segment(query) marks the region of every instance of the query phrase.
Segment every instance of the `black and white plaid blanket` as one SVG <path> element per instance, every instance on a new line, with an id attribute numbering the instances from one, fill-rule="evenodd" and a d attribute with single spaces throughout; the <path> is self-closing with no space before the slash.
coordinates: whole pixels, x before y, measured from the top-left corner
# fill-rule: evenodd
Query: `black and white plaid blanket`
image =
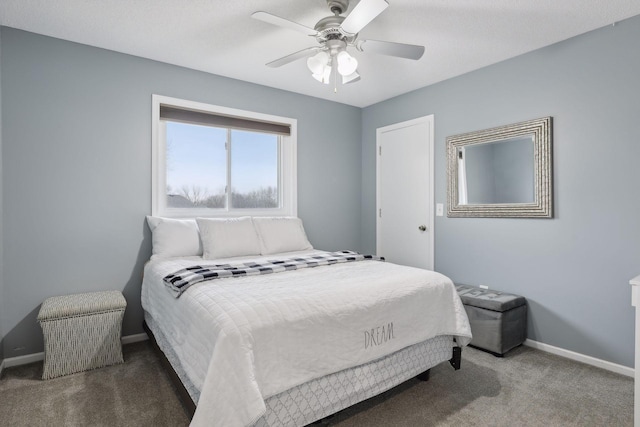
<path id="1" fill-rule="evenodd" d="M 174 294 L 177 299 L 189 287 L 199 282 L 223 278 L 260 275 L 341 263 L 368 260 L 384 261 L 384 258 L 372 255 L 364 255 L 351 251 L 341 251 L 330 253 L 296 257 L 274 260 L 268 260 L 260 263 L 252 262 L 233 264 L 200 265 L 188 267 L 162 278 L 166 285 Z"/>

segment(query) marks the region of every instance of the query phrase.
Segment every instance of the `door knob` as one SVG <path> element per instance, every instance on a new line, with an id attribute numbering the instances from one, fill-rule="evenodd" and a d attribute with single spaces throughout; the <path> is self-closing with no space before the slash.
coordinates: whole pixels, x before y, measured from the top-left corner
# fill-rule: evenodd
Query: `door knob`
<path id="1" fill-rule="evenodd" d="M 424 225 L 420 225 L 418 228 L 419 230 L 423 232 L 427 230 L 427 227 Z"/>

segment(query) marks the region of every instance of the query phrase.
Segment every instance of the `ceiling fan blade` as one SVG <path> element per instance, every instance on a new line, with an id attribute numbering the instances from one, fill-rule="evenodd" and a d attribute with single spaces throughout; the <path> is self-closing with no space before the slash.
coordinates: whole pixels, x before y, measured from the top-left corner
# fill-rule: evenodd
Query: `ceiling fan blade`
<path id="1" fill-rule="evenodd" d="M 357 43 L 356 48 L 360 51 L 367 53 L 371 52 L 384 55 L 393 56 L 415 60 L 417 60 L 421 58 L 425 50 L 424 46 L 413 45 L 393 42 L 370 40 L 362 40 Z"/>
<path id="2" fill-rule="evenodd" d="M 386 0 L 361 0 L 344 20 L 341 25 L 343 31 L 350 34 L 357 34 L 368 24 L 387 8 L 389 5 Z"/>
<path id="3" fill-rule="evenodd" d="M 291 54 L 270 62 L 266 64 L 268 66 L 272 68 L 276 68 L 285 65 L 294 61 L 308 56 L 312 53 L 317 51 L 321 48 L 317 47 L 310 47 Z"/>
<path id="4" fill-rule="evenodd" d="M 258 11 L 251 15 L 253 18 L 273 25 L 278 26 L 300 32 L 307 35 L 311 36 L 315 36 L 317 33 L 317 31 L 313 29 L 289 20 L 270 14 L 266 12 Z"/>

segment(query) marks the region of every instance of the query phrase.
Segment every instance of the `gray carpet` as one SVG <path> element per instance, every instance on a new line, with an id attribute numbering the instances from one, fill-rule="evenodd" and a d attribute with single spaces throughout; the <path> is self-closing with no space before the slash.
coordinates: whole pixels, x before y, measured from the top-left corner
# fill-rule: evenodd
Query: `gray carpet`
<path id="1" fill-rule="evenodd" d="M 473 348 L 463 348 L 462 369 L 454 372 L 450 366 L 442 364 L 432 369 L 430 381 L 411 380 L 386 393 L 336 415 L 328 424 L 341 427 L 388 426 L 621 426 L 633 426 L 633 379 L 526 347 L 522 346 L 511 351 L 503 358 L 497 358 L 490 354 Z"/>
<path id="2" fill-rule="evenodd" d="M 125 363 L 44 381 L 40 379 L 42 374 L 42 362 L 38 363 L 5 369 L 0 380 L 0 426 L 62 426 L 69 427 L 102 426 L 187 426 L 189 421 L 149 342 L 142 342 L 124 346 Z"/>
<path id="3" fill-rule="evenodd" d="M 462 370 L 455 371 L 446 363 L 432 369 L 430 381 L 411 380 L 382 395 L 350 408 L 322 422 L 322 426 L 356 427 L 387 426 L 633 426 L 633 379 L 525 347 L 518 347 L 501 359 L 472 348 L 464 348 Z M 188 420 L 148 341 L 125 346 L 125 364 L 105 368 L 46 381 L 39 380 L 42 370 L 41 363 L 6 369 L 0 381 L 0 426 L 187 426 Z"/>

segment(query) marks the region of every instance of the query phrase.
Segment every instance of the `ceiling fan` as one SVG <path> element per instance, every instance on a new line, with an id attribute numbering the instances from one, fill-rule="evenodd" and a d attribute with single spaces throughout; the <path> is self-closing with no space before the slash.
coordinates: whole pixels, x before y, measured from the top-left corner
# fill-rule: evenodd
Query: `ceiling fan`
<path id="1" fill-rule="evenodd" d="M 313 29 L 298 23 L 262 11 L 256 12 L 251 15 L 255 19 L 274 25 L 300 32 L 308 36 L 313 36 L 319 44 L 288 55 L 265 64 L 270 67 L 279 67 L 297 60 L 307 57 L 307 65 L 314 78 L 324 84 L 329 84 L 333 73 L 335 86 L 339 74 L 342 78 L 342 85 L 360 80 L 360 76 L 357 70 L 358 64 L 357 60 L 347 52 L 347 48 L 354 48 L 358 51 L 366 53 L 374 53 L 416 60 L 421 58 L 425 50 L 424 46 L 373 40 L 357 40 L 358 33 L 389 6 L 386 0 L 361 0 L 346 17 L 340 16 L 349 8 L 349 0 L 327 0 L 327 4 L 333 15 L 320 19 Z"/>

